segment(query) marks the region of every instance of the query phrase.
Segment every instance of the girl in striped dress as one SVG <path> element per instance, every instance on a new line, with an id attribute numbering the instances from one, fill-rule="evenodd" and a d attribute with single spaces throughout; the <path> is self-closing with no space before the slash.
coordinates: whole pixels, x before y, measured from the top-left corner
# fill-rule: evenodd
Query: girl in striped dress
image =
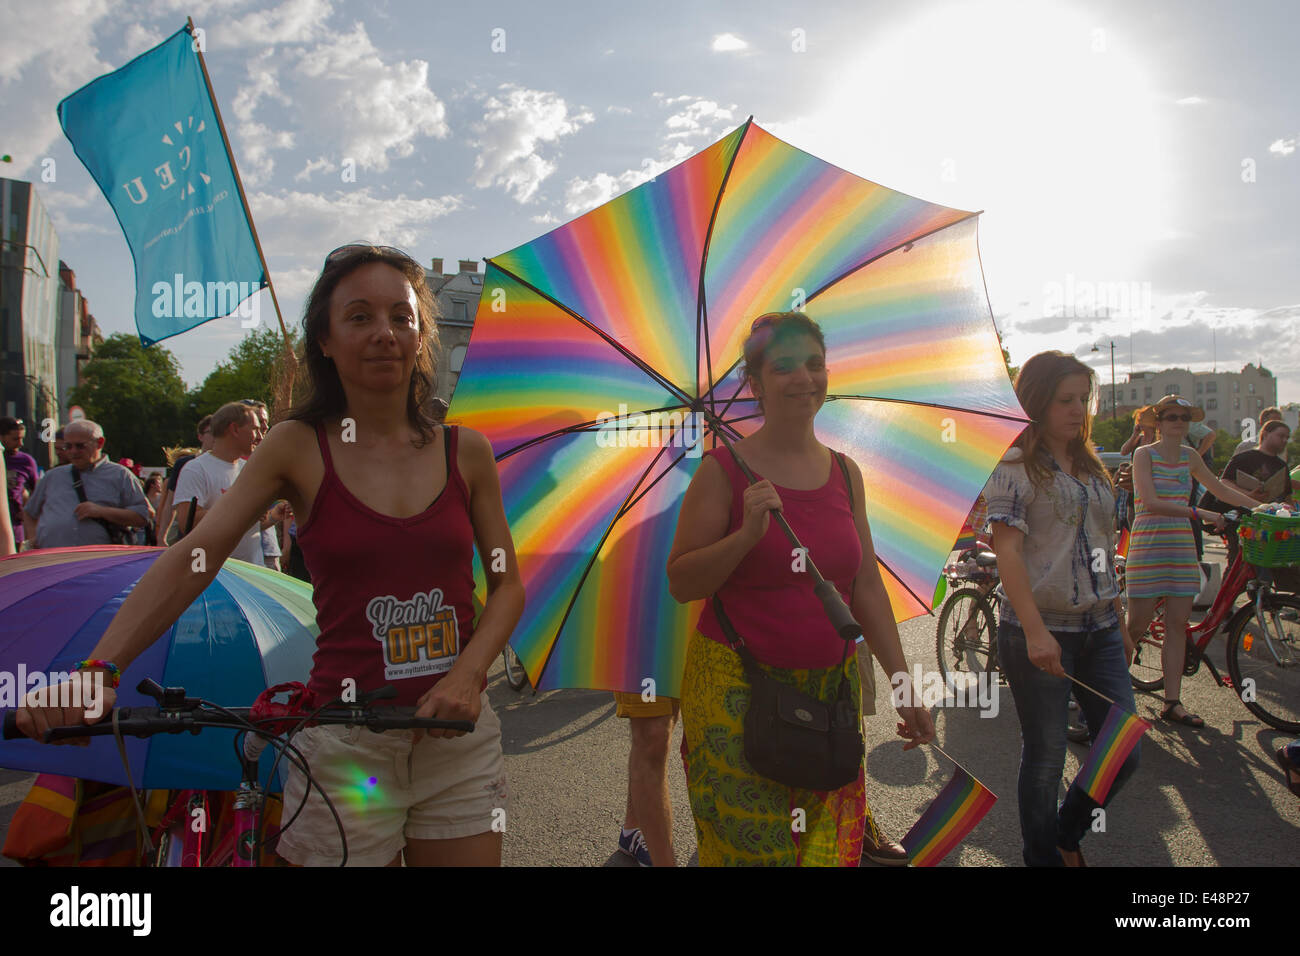
<path id="1" fill-rule="evenodd" d="M 1183 398 L 1168 394 L 1152 407 L 1157 424 L 1158 440 L 1135 450 L 1132 470 L 1137 503 L 1126 568 L 1129 636 L 1136 644 L 1153 620 L 1157 599 L 1165 598 L 1166 635 L 1162 659 L 1166 704 L 1160 718 L 1193 727 L 1205 726 L 1201 717 L 1188 713 L 1179 700 L 1187 641 L 1172 638 L 1185 634 L 1194 598 L 1201 588 L 1196 550 L 1190 520 L 1210 522 L 1222 532 L 1223 515 L 1188 505 L 1193 477 L 1222 501 L 1251 510 L 1258 502 L 1222 484 L 1190 446 L 1183 444 L 1191 422 L 1203 420 L 1205 411 Z"/>

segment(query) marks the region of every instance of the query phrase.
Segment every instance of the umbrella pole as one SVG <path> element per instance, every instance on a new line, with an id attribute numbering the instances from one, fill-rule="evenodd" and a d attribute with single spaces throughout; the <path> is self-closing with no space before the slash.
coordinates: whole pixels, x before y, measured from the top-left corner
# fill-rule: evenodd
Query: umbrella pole
<path id="1" fill-rule="evenodd" d="M 771 515 L 793 545 L 803 553 L 808 571 L 811 575 L 814 583 L 814 592 L 821 601 L 827 617 L 844 640 L 857 640 L 862 637 L 861 628 L 832 582 L 827 581 L 820 573 L 807 550 L 802 545 L 780 510 L 773 509 Z M 751 485 L 756 483 L 755 477 L 725 434 L 722 422 L 709 412 L 702 412 L 713 427 L 714 435 L 720 439 L 734 457 L 746 479 Z"/>

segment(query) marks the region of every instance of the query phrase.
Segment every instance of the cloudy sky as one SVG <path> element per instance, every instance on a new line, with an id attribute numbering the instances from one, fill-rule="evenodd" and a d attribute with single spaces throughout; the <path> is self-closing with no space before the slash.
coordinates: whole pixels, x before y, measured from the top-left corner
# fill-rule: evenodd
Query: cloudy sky
<path id="1" fill-rule="evenodd" d="M 1260 360 L 1278 376 L 1281 402 L 1300 400 L 1300 60 L 1294 53 L 1300 9 L 1292 0 L 1121 0 L 970 0 L 958 3 L 781 2 L 527 3 L 316 0 L 45 0 L 10 8 L 0 45 L 0 151 L 13 156 L 0 175 L 39 180 L 43 159 L 54 158 L 57 180 L 38 186 L 60 236 L 62 249 L 105 332 L 132 331 L 132 260 L 110 209 L 59 130 L 54 110 L 60 98 L 162 40 L 192 16 L 207 33 L 207 63 L 287 320 L 295 323 L 324 252 L 358 237 L 401 246 L 420 259 L 478 259 L 508 250 L 605 201 L 719 138 L 752 115 L 770 132 L 866 178 L 945 205 L 981 210 L 982 257 L 995 317 L 1016 363 L 1047 347 L 1076 351 L 1109 381 L 1109 342 L 1114 341 L 1117 373 L 1168 366 L 1229 370 Z M 166 341 L 196 384 L 243 334 L 235 317 Z"/>

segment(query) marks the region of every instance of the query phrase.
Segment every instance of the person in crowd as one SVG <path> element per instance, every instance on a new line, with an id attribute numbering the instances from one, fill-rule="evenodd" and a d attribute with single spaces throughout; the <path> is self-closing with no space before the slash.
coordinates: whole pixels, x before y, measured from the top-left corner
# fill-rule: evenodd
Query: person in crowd
<path id="1" fill-rule="evenodd" d="M 12 417 L 0 418 L 0 443 L 4 450 L 3 459 L 7 474 L 8 514 L 16 546 L 21 549 L 25 536 L 22 518 L 24 506 L 39 480 L 39 472 L 35 458 L 21 449 L 26 433 L 25 423 L 20 419 Z"/>
<path id="2" fill-rule="evenodd" d="M 676 866 L 676 860 L 672 837 L 672 812 L 667 777 L 667 767 L 673 732 L 680 710 L 680 701 L 674 698 L 654 696 L 647 700 L 638 692 L 615 692 L 617 717 L 629 719 L 630 741 L 626 808 L 618 844 L 619 851 L 635 859 L 640 866 Z"/>
<path id="3" fill-rule="evenodd" d="M 1111 560 L 1115 537 L 1115 497 L 1108 472 L 1092 448 L 1090 406 L 1096 388 L 1092 370 L 1069 354 L 1049 350 L 1028 359 L 1016 378 L 1016 396 L 1031 421 L 996 468 L 985 488 L 1000 576 L 998 655 L 1013 695 L 1023 735 L 1017 790 L 1023 857 L 1026 866 L 1084 866 L 1080 840 L 1090 828 L 1097 803 L 1073 784 L 1058 807 L 1057 799 L 1065 761 L 1068 701 L 1073 691 L 1094 740 L 1111 707 L 1095 690 L 1132 712 L 1135 708 L 1128 672 L 1131 645 L 1122 626 L 1118 582 Z M 1121 767 L 1106 801 L 1110 802 L 1137 767 L 1140 751 L 1135 747 Z M 1097 570 L 1097 554 L 1105 555 L 1103 568 Z"/>
<path id="4" fill-rule="evenodd" d="M 174 512 L 174 495 L 179 476 L 185 465 L 200 454 L 210 451 L 213 441 L 211 430 L 212 415 L 206 415 L 198 422 L 196 433 L 199 440 L 199 449 L 181 448 L 164 449 L 169 470 L 162 502 L 158 509 L 157 537 L 160 544 L 168 545 L 174 541 L 172 537 Z"/>
<path id="5" fill-rule="evenodd" d="M 143 531 L 137 543 L 150 546 L 157 544 L 157 515 L 165 489 L 165 484 L 162 474 L 155 472 L 144 483 L 144 494 L 151 507 L 151 519 L 147 527 Z"/>
<path id="6" fill-rule="evenodd" d="M 219 500 L 228 493 L 246 464 L 246 457 L 262 439 L 262 420 L 254 408 L 239 402 L 232 402 L 222 406 L 212 417 L 211 427 L 214 440 L 212 450 L 191 460 L 181 474 L 176 487 L 175 517 L 184 532 L 196 527 Z M 261 531 L 280 520 L 284 507 L 279 505 L 279 512 L 262 516 L 248 528 L 229 556 L 261 566 L 265 564 Z"/>
<path id="7" fill-rule="evenodd" d="M 26 505 L 23 518 L 26 538 L 35 541 L 34 548 L 42 548 L 129 543 L 132 529 L 146 526 L 150 513 L 150 506 L 137 479 L 129 470 L 109 460 L 103 453 L 105 440 L 101 426 L 87 419 L 80 419 L 65 426 L 65 442 L 69 451 L 70 463 L 50 470 L 40 479 Z"/>
<path id="8" fill-rule="evenodd" d="M 825 400 L 828 379 L 824 338 L 820 327 L 802 312 L 768 314 L 755 320 L 744 346 L 744 373 L 764 419 L 758 431 L 736 443 L 735 450 L 759 480 L 750 486 L 730 451 L 720 448 L 707 451 L 684 497 L 667 566 L 670 593 L 681 603 L 718 596 L 736 631 L 759 664 L 775 678 L 829 704 L 845 677 L 852 687 L 854 711 L 861 712 L 858 666 L 845 660 L 844 643 L 826 617 L 807 574 L 798 572 L 789 542 L 769 513 L 779 508 L 822 573 L 843 596 L 887 675 L 908 671 L 872 545 L 861 473 L 855 462 L 838 458 L 814 436 L 814 419 Z M 709 601 L 689 641 L 681 699 L 688 783 L 701 865 L 770 864 L 859 866 L 865 829 L 874 830 L 867 803 L 863 768 L 854 781 L 830 793 L 799 790 L 757 775 L 744 756 L 743 721 L 751 691 L 741 663 Z M 898 710 L 906 748 L 930 741 L 935 731 L 928 711 L 904 703 Z M 792 833 L 791 806 L 806 810 L 805 831 Z"/>
<path id="9" fill-rule="evenodd" d="M 303 520 L 298 541 L 312 572 L 319 634 L 308 687 L 315 700 L 333 701 L 353 683 L 357 694 L 395 685 L 394 706 L 414 705 L 418 716 L 477 722 L 473 734 L 451 730 L 374 732 L 361 728 L 309 727 L 294 740 L 326 793 L 355 792 L 356 780 L 374 778 L 366 800 L 337 800 L 352 865 L 499 865 L 501 850 L 500 822 L 508 800 L 500 727 L 486 696 L 486 676 L 523 611 L 524 595 L 490 443 L 479 432 L 435 423 L 426 410 L 437 360 L 436 307 L 420 264 L 394 249 L 352 244 L 331 252 L 307 299 L 304 322 L 305 401 L 270 431 L 240 474 L 180 547 L 167 550 L 141 579 L 91 652 L 85 669 L 125 670 L 195 600 L 274 498 L 286 498 Z M 313 787 L 305 807 L 276 849 L 291 862 L 303 865 L 336 865 L 342 857 L 333 816 Z M 38 739 L 47 726 L 87 722 L 84 708 L 35 707 L 30 700 L 18 713 L 19 728 Z M 475 626 L 472 602 L 475 549 L 505 559 L 483 561 L 489 597 Z M 218 443 L 231 427 L 243 433 L 253 427 L 243 406 L 213 418 Z M 292 766 L 284 792 L 285 807 L 298 806 L 307 792 L 304 775 Z M 209 554 L 204 572 L 191 570 L 193 547 Z M 442 640 L 415 645 L 412 634 L 437 631 Z M 348 441 L 343 440 L 343 419 L 349 419 Z M 181 473 L 186 481 L 200 457 Z"/>
<path id="10" fill-rule="evenodd" d="M 1283 415 L 1280 408 L 1273 406 L 1262 408 L 1258 416 L 1258 428 L 1253 438 L 1241 441 L 1234 450 L 1232 457 L 1257 447 L 1263 435 L 1264 426 L 1271 421 L 1283 421 Z"/>
<path id="11" fill-rule="evenodd" d="M 1196 506 L 1185 503 L 1194 479 L 1200 481 L 1219 501 L 1249 510 L 1256 502 L 1240 492 L 1225 486 L 1206 466 L 1200 455 L 1184 443 L 1190 423 L 1204 418 L 1204 411 L 1178 395 L 1166 395 L 1151 408 L 1157 422 L 1158 440 L 1135 450 L 1132 464 L 1137 507 L 1126 566 L 1126 583 L 1128 599 L 1128 633 L 1134 642 L 1145 633 L 1154 616 L 1157 601 L 1164 597 L 1166 636 L 1185 634 L 1194 598 L 1202 587 L 1191 524 L 1206 519 L 1219 533 L 1224 529 L 1222 513 L 1212 510 L 1199 511 Z M 1204 727 L 1204 720 L 1186 710 L 1179 697 L 1187 641 L 1165 639 L 1162 658 L 1166 704 L 1160 718 L 1195 728 Z"/>
<path id="12" fill-rule="evenodd" d="M 1286 502 L 1293 500 L 1294 495 L 1285 457 L 1285 452 L 1291 436 L 1290 428 L 1279 418 L 1270 420 L 1262 426 L 1258 444 L 1235 455 L 1229 462 L 1220 477 L 1224 485 L 1242 493 L 1257 503 Z M 1208 492 L 1199 505 L 1208 511 L 1225 511 L 1230 509 Z M 1235 558 L 1240 548 L 1239 540 L 1235 534 L 1229 534 L 1227 538 L 1229 566 Z"/>
<path id="13" fill-rule="evenodd" d="M 0 509 L 0 558 L 17 552 L 13 527 L 10 520 L 10 509 Z M 3 456 L 0 456 L 0 479 L 7 480 L 6 470 Z"/>
<path id="14" fill-rule="evenodd" d="M 54 449 L 56 457 L 56 465 L 64 465 L 70 463 L 70 458 L 65 439 L 64 428 L 59 428 L 54 435 Z"/>

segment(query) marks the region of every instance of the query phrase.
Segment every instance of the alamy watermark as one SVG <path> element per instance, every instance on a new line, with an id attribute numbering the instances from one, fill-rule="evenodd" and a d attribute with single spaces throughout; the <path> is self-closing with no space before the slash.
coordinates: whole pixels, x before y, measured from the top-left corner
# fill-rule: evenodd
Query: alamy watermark
<path id="1" fill-rule="evenodd" d="M 261 284 L 252 282 L 185 281 L 182 274 L 176 273 L 172 282 L 160 281 L 154 283 L 151 290 L 153 296 L 152 315 L 161 318 L 209 318 L 237 315 L 241 318 L 240 327 L 247 329 L 258 327 L 260 323 Z"/>
<path id="2" fill-rule="evenodd" d="M 597 446 L 606 448 L 619 447 L 678 447 L 687 449 L 686 457 L 699 459 L 703 450 L 702 438 L 705 432 L 705 416 L 700 412 L 677 410 L 630 414 L 627 404 L 621 402 L 617 413 L 602 411 L 597 417 Z"/>
<path id="3" fill-rule="evenodd" d="M 896 672 L 891 679 L 891 702 L 894 707 L 918 707 L 931 708 L 937 706 L 969 707 L 979 709 L 981 718 L 995 718 L 999 712 L 999 683 L 997 673 L 948 672 L 947 678 L 938 671 L 923 671 L 921 664 L 915 664 L 911 672 Z"/>
<path id="4" fill-rule="evenodd" d="M 1152 313 L 1152 290 L 1150 282 L 1128 281 L 1089 281 L 1079 279 L 1072 274 L 1067 274 L 1064 282 L 1050 281 L 1043 286 L 1043 315 L 1047 318 L 1092 318 L 1149 319 Z"/>
<path id="5" fill-rule="evenodd" d="M 84 709 L 87 716 L 96 719 L 104 713 L 104 671 L 66 672 L 27 671 L 25 664 L 20 663 L 16 672 L 0 671 L 0 708 L 14 708 L 26 705 Z"/>

